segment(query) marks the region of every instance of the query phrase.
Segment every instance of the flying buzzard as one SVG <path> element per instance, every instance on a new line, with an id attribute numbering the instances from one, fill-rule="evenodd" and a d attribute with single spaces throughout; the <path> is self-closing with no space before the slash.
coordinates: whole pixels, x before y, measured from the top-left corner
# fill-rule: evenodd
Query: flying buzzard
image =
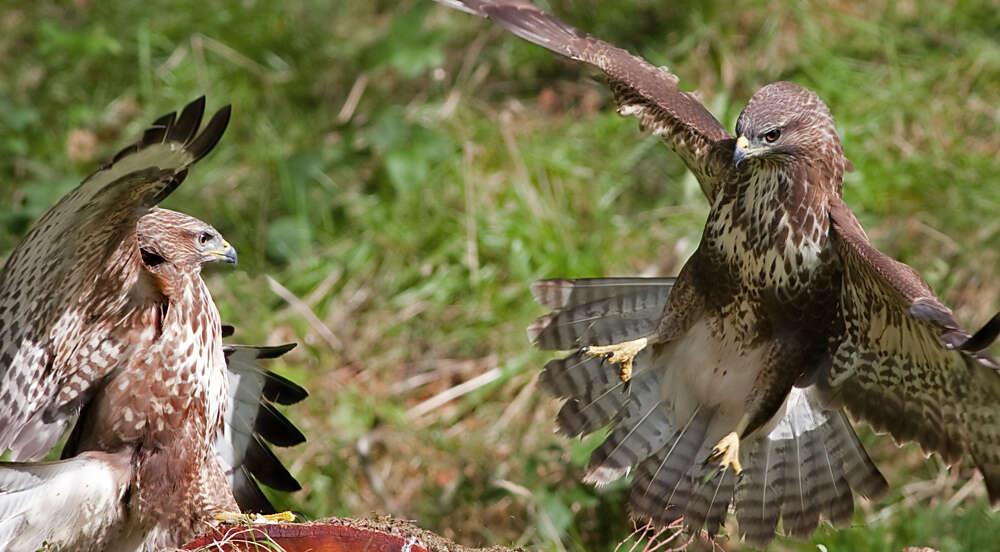
<path id="1" fill-rule="evenodd" d="M 1000 317 L 971 337 L 915 271 L 876 250 L 841 197 L 843 174 L 853 168 L 844 153 L 829 111 L 815 93 L 785 81 L 767 85 L 753 95 L 737 120 L 736 136 L 730 135 L 693 94 L 680 91 L 674 74 L 569 26 L 528 2 L 509 0 L 440 0 L 447 5 L 490 18 L 518 36 L 567 57 L 596 66 L 606 73 L 620 113 L 638 116 L 642 127 L 663 138 L 694 174 L 712 207 L 699 246 L 675 279 L 547 280 L 532 286 L 536 300 L 555 311 L 537 320 L 527 331 L 534 344 L 544 349 L 580 351 L 547 364 L 541 386 L 567 401 L 557 417 L 561 431 L 576 436 L 610 426 L 610 436 L 592 453 L 587 480 L 601 485 L 635 470 L 629 503 L 633 515 L 666 524 L 683 516 L 688 529 L 716 532 L 733 500 L 742 538 L 760 546 L 772 539 L 780 518 L 787 533 L 804 539 L 814 531 L 821 516 L 840 526 L 851 522 L 853 511 L 852 490 L 866 496 L 879 495 L 887 484 L 856 438 L 842 408 L 902 442 L 913 440 L 952 463 L 969 454 L 983 475 L 992 503 L 1000 502 L 1000 373 L 985 349 L 1000 331 Z"/>
<path id="2" fill-rule="evenodd" d="M 256 359 L 277 357 L 291 347 L 225 346 L 218 311 L 200 274 L 203 263 L 236 263 L 236 251 L 212 226 L 187 215 L 155 207 L 184 180 L 190 166 L 212 150 L 228 124 L 230 107 L 219 110 L 199 133 L 205 102 L 201 97 L 176 116 L 173 112 L 157 120 L 137 143 L 124 149 L 46 213 L 8 259 L 0 276 L 0 451 L 9 450 L 16 462 L 0 463 L 0 550 L 36 550 L 45 543 L 58 550 L 152 550 L 181 545 L 212 523 L 214 513 L 239 509 L 272 511 L 255 480 L 280 489 L 296 490 L 298 486 L 266 444 L 293 445 L 305 439 L 270 403 L 293 403 L 305 396 L 303 389 L 261 368 Z M 75 417 L 77 422 L 63 450 L 63 461 L 21 462 L 46 455 Z"/>

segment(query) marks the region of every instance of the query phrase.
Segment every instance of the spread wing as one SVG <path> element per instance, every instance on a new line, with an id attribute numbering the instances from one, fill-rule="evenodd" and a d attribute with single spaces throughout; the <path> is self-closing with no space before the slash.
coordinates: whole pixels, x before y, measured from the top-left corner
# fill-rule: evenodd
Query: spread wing
<path id="1" fill-rule="evenodd" d="M 917 441 L 927 452 L 934 451 L 951 463 L 969 453 L 984 476 L 992 503 L 1000 501 L 1000 377 L 995 362 L 982 350 L 996 337 L 1000 318 L 996 318 L 973 337 L 969 335 L 913 269 L 888 257 L 873 247 L 855 217 L 839 197 L 831 205 L 834 240 L 845 269 L 841 297 L 845 329 L 831 366 L 820 378 L 819 385 L 843 402 L 853 414 L 871 423 L 876 429 L 888 431 L 898 442 Z"/>
<path id="2" fill-rule="evenodd" d="M 678 78 L 666 68 L 654 66 L 641 58 L 572 27 L 525 0 L 437 0 L 442 4 L 493 20 L 517 36 L 564 56 L 593 65 L 606 73 L 621 114 L 638 116 L 641 127 L 661 137 L 682 159 L 697 178 L 706 196 L 712 201 L 720 179 L 731 163 L 735 140 L 694 94 L 681 91 L 677 86 Z"/>
<path id="3" fill-rule="evenodd" d="M 11 449 L 16 459 L 33 458 L 45 453 L 54 444 L 94 383 L 107 375 L 128 352 L 123 332 L 114 319 L 129 305 L 129 292 L 138 280 L 141 264 L 135 235 L 136 221 L 180 184 L 189 166 L 211 151 L 229 122 L 229 106 L 219 110 L 199 134 L 205 98 L 198 98 L 177 115 L 171 113 L 156 120 L 137 143 L 127 147 L 49 210 L 9 257 L 0 276 L 0 451 Z"/>
<path id="4" fill-rule="evenodd" d="M 596 278 L 592 279 L 554 279 L 537 281 L 530 287 L 538 304 L 557 310 L 538 319 L 527 328 L 529 338 L 534 345 L 544 350 L 564 350 L 586 346 L 605 345 L 651 335 L 655 332 L 674 282 L 675 278 Z"/>
<path id="5" fill-rule="evenodd" d="M 299 484 L 270 449 L 268 443 L 281 447 L 294 446 L 305 441 L 303 434 L 275 408 L 274 404 L 288 405 L 296 403 L 307 397 L 307 392 L 301 387 L 283 377 L 264 369 L 258 361 L 280 356 L 293 348 L 294 344 L 272 347 L 259 347 L 239 345 L 225 345 L 224 350 L 228 370 L 230 393 L 229 404 L 225 411 L 225 424 L 216 441 L 215 450 L 241 510 L 272 514 L 275 510 L 258 486 L 257 481 L 282 492 L 300 490 Z"/>

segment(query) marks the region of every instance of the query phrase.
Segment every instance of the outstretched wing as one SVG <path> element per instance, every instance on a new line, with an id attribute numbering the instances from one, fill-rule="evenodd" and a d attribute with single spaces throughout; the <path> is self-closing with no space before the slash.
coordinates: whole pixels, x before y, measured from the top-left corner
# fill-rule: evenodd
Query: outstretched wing
<path id="1" fill-rule="evenodd" d="M 564 350 L 588 346 L 612 344 L 653 334 L 657 328 L 675 278 L 645 278 L 630 278 L 555 279 L 535 281 L 530 288 L 538 304 L 557 310 L 537 319 L 527 329 L 528 337 L 534 345 L 544 350 Z"/>
<path id="2" fill-rule="evenodd" d="M 996 337 L 998 318 L 974 336 L 969 335 L 914 270 L 874 249 L 854 215 L 838 197 L 831 204 L 834 240 L 845 269 L 841 297 L 845 329 L 831 366 L 820 376 L 819 385 L 842 402 L 853 414 L 871 423 L 876 429 L 887 431 L 899 442 L 915 440 L 928 452 L 937 452 L 949 463 L 969 453 L 984 477 L 992 503 L 1000 502 L 1000 374 L 993 359 L 982 350 Z"/>
<path id="3" fill-rule="evenodd" d="M 710 202 L 713 198 L 720 178 L 729 169 L 736 141 L 694 94 L 681 91 L 677 85 L 679 79 L 666 68 L 654 66 L 641 58 L 572 27 L 525 0 L 437 0 L 447 6 L 492 19 L 517 36 L 564 56 L 593 65 L 606 73 L 621 114 L 638 116 L 642 128 L 662 137 L 694 173 Z"/>
<path id="4" fill-rule="evenodd" d="M 224 106 L 198 134 L 204 108 L 204 97 L 186 106 L 178 117 L 173 112 L 158 119 L 138 142 L 126 148 L 48 211 L 10 256 L 0 276 L 0 452 L 9 448 L 17 459 L 33 458 L 45 453 L 62 433 L 65 425 L 89 390 L 115 366 L 118 359 L 128 357 L 127 343 L 115 321 L 129 307 L 130 291 L 138 279 L 141 264 L 135 235 L 136 221 L 180 184 L 189 166 L 209 152 L 219 139 L 228 123 L 230 108 Z"/>
<path id="5" fill-rule="evenodd" d="M 257 484 L 257 481 L 275 489 L 289 492 L 299 490 L 300 486 L 270 449 L 267 443 L 284 447 L 297 445 L 305 441 L 304 435 L 275 408 L 274 404 L 288 405 L 296 403 L 307 397 L 307 392 L 300 386 L 260 366 L 259 359 L 275 358 L 292 349 L 294 344 L 272 347 L 260 347 L 237 345 L 224 345 L 224 351 L 229 372 L 230 403 L 226 409 L 225 424 L 216 441 L 215 450 L 241 510 L 262 513 L 273 513 L 274 509 Z"/>

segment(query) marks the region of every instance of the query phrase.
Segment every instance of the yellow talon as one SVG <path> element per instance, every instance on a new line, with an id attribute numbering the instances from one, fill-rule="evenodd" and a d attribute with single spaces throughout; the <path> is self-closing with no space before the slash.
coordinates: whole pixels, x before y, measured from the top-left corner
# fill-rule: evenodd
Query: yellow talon
<path id="1" fill-rule="evenodd" d="M 295 521 L 296 517 L 294 513 L 290 511 L 285 511 L 272 514 L 268 514 L 261 516 L 271 522 L 291 522 Z"/>
<path id="2" fill-rule="evenodd" d="M 246 514 L 238 512 L 219 511 L 214 514 L 214 518 L 218 521 L 232 523 L 265 523 L 288 522 L 295 521 L 295 513 L 287 511 L 271 514 Z"/>
<path id="3" fill-rule="evenodd" d="M 589 357 L 598 357 L 603 359 L 612 364 L 619 364 L 619 377 L 622 382 L 627 382 L 631 379 L 633 370 L 633 362 L 636 355 L 647 346 L 648 339 L 644 337 L 635 340 L 604 346 L 590 346 L 583 349 L 584 354 Z"/>
<path id="4" fill-rule="evenodd" d="M 705 462 L 718 462 L 721 468 L 731 467 L 736 475 L 740 474 L 743 469 L 739 460 L 739 435 L 734 431 L 723 437 L 715 446 L 711 454 Z"/>

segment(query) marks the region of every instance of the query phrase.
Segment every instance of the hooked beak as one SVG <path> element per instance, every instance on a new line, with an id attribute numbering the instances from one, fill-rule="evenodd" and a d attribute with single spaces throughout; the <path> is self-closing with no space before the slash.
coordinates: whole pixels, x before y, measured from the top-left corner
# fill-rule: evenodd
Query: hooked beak
<path id="1" fill-rule="evenodd" d="M 768 148 L 764 147 L 751 147 L 749 139 L 745 136 L 740 136 L 736 142 L 733 158 L 733 163 L 734 167 L 738 167 L 741 163 L 747 159 L 755 156 Z"/>
<path id="2" fill-rule="evenodd" d="M 222 261 L 226 263 L 236 265 L 238 257 L 235 248 L 227 241 L 223 239 L 220 249 L 208 251 L 205 254 L 208 261 Z"/>

